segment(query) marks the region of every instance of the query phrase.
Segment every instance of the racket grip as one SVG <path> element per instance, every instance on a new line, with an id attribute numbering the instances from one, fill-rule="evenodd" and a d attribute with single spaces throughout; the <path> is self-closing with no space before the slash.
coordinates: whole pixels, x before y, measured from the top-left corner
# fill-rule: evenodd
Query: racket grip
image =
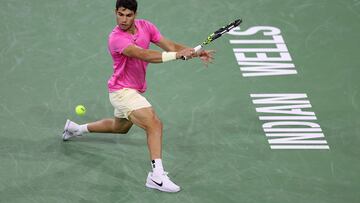
<path id="1" fill-rule="evenodd" d="M 203 46 L 201 45 L 199 45 L 194 48 L 195 52 L 197 52 L 201 50 Z"/>
<path id="2" fill-rule="evenodd" d="M 200 51 L 201 50 L 203 46 L 201 45 L 199 45 L 195 47 L 194 50 L 196 52 Z M 182 56 L 181 58 L 182 60 L 186 60 L 188 59 L 184 56 Z"/>

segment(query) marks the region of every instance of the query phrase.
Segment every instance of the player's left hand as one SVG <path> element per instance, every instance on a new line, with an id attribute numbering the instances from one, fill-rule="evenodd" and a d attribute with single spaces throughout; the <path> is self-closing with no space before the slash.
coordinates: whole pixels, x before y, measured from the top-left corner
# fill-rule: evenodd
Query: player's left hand
<path id="1" fill-rule="evenodd" d="M 213 63 L 215 50 L 202 50 L 199 54 L 198 52 L 198 56 L 206 67 L 209 67 L 207 66 L 211 63 Z"/>

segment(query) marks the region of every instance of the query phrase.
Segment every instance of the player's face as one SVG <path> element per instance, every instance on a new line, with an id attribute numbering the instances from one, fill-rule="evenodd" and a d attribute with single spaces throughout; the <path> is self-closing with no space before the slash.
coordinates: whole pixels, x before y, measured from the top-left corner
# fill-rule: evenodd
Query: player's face
<path id="1" fill-rule="evenodd" d="M 119 10 L 114 11 L 116 12 L 116 17 L 118 26 L 124 31 L 126 31 L 134 29 L 134 22 L 136 15 L 137 14 L 133 12 L 135 11 L 132 11 L 123 7 L 121 7 L 117 9 Z"/>

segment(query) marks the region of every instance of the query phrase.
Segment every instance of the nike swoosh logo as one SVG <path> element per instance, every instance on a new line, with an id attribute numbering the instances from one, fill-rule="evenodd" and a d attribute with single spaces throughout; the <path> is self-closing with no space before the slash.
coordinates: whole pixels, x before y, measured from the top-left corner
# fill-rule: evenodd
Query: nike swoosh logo
<path id="1" fill-rule="evenodd" d="M 163 183 L 164 182 L 159 183 L 151 179 L 155 184 L 161 187 L 162 187 Z"/>

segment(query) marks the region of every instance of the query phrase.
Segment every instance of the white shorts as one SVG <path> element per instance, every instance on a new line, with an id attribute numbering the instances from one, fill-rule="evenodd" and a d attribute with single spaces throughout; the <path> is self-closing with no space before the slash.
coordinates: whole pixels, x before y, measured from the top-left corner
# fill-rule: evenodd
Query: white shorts
<path id="1" fill-rule="evenodd" d="M 151 107 L 151 105 L 147 100 L 147 99 L 140 94 L 137 90 L 126 88 L 110 93 L 109 94 L 109 98 L 111 103 L 114 108 L 114 116 L 118 118 L 125 118 L 129 120 L 128 116 L 130 115 L 132 111 L 137 110 L 142 108 Z"/>

